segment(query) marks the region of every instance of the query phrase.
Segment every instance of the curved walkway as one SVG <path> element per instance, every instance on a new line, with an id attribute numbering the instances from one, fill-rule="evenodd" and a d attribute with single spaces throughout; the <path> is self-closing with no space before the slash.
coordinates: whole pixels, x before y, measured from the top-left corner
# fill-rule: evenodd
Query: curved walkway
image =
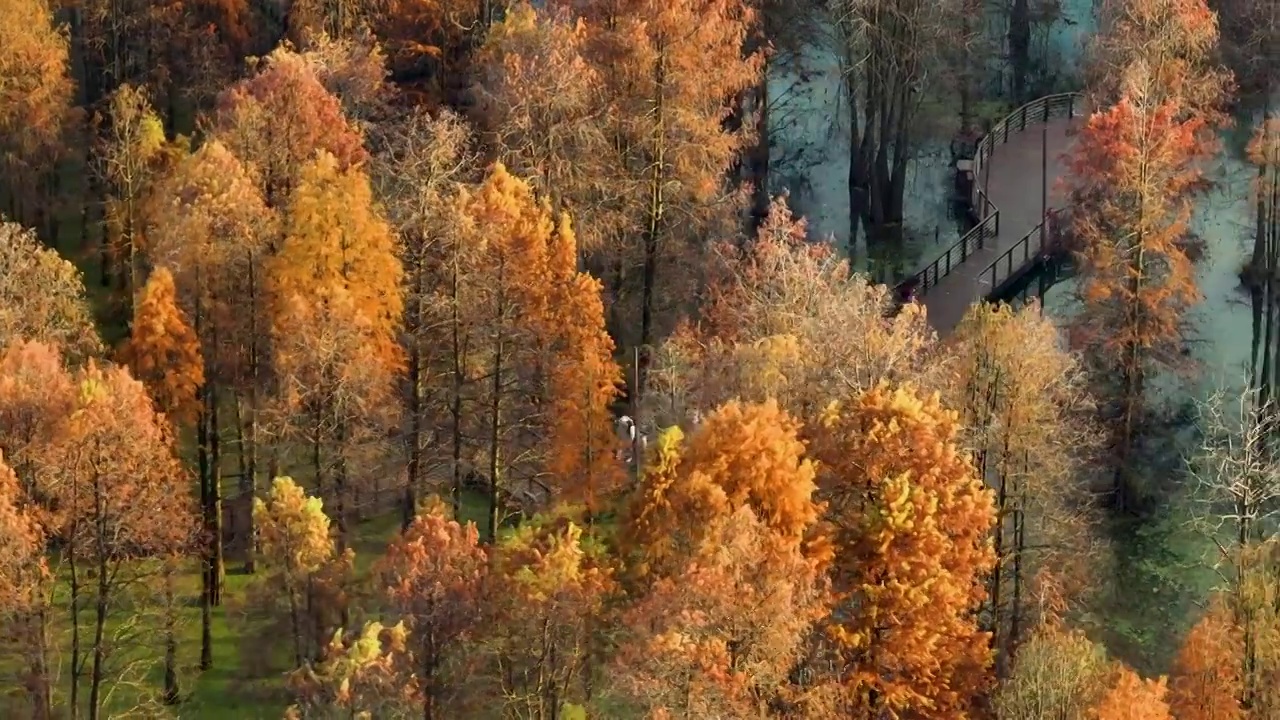
<path id="1" fill-rule="evenodd" d="M 1043 186 L 1047 191 L 1047 208 L 1062 207 L 1063 194 L 1058 181 L 1066 172 L 1065 153 L 1073 147 L 1075 130 L 1083 121 L 1082 99 L 1076 92 L 1039 98 L 1008 115 L 979 142 L 973 163 L 972 206 L 980 223 L 913 278 L 917 294 L 925 306 L 930 323 L 944 337 L 956 328 L 970 304 L 986 300 L 1008 281 L 1034 265 L 1042 250 Z"/>

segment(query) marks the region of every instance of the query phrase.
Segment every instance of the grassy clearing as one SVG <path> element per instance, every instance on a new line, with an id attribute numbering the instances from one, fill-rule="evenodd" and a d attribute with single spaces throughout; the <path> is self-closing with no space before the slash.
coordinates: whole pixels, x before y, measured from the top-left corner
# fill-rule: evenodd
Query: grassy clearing
<path id="1" fill-rule="evenodd" d="M 287 639 L 254 627 L 246 618 L 242 608 L 254 577 L 242 573 L 233 565 L 227 572 L 223 605 L 213 609 L 212 630 L 214 665 L 209 671 L 199 671 L 201 643 L 200 574 L 197 561 L 185 562 L 175 582 L 178 617 L 178 665 L 183 704 L 171 709 L 176 716 L 184 718 L 253 720 L 280 717 L 287 703 L 282 675 L 275 672 L 258 672 L 245 661 L 281 660 L 280 666 L 287 664 Z M 139 697 L 158 696 L 162 687 L 164 640 L 159 613 L 136 619 L 129 610 L 135 595 L 123 597 L 108 623 L 107 635 L 118 639 L 119 649 L 110 664 L 112 668 L 136 667 L 137 685 L 121 684 L 106 704 L 107 717 L 119 716 L 138 706 Z M 353 550 L 356 554 L 355 596 L 366 596 L 375 590 L 370 573 L 373 564 L 399 530 L 400 514 L 395 512 L 367 520 L 354 528 Z M 55 703 L 65 703 L 69 692 L 71 635 L 66 609 L 68 604 L 67 573 L 64 565 L 54 599 L 54 649 L 61 666 L 61 676 L 55 687 Z M 486 513 L 485 497 L 469 492 L 463 496 L 463 521 L 482 522 Z M 94 614 L 91 606 L 80 610 L 82 646 L 91 651 Z M 144 586 L 134 589 L 136 593 L 159 592 L 159 579 L 156 575 Z M 361 603 L 370 617 L 376 616 L 376 603 Z M 4 693 L 0 691 L 0 717 L 6 717 Z M 87 666 L 81 692 L 87 697 Z M 0 667 L 8 675 L 15 667 Z"/>

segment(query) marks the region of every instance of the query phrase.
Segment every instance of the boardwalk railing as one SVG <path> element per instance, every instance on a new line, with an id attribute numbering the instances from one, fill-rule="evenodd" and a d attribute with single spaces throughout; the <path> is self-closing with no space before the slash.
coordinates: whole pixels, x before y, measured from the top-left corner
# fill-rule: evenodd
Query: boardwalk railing
<path id="1" fill-rule="evenodd" d="M 997 210 L 988 215 L 958 241 L 947 249 L 944 253 L 910 279 L 914 291 L 920 296 L 925 295 L 929 289 L 935 286 L 955 268 L 967 260 L 971 254 L 983 248 L 987 239 L 997 236 L 999 224 L 999 212 Z"/>
<path id="2" fill-rule="evenodd" d="M 990 288 L 988 292 L 994 292 L 1033 259 L 1038 257 L 1042 249 L 1043 244 L 1040 238 L 1040 232 L 1043 226 L 1043 221 L 1032 228 L 1019 240 L 1007 249 L 982 272 L 981 277 L 984 285 Z M 1033 238 L 1035 238 L 1035 250 L 1032 249 Z"/>
<path id="3" fill-rule="evenodd" d="M 987 239 L 994 237 L 999 233 L 999 208 L 988 198 L 987 191 L 990 170 L 993 164 L 992 155 L 996 146 L 1006 143 L 1011 135 L 1024 131 L 1028 127 L 1062 118 L 1074 118 L 1077 109 L 1083 105 L 1081 93 L 1071 92 L 1041 97 L 1018 108 L 995 125 L 976 145 L 973 168 L 973 180 L 970 201 L 978 217 L 978 224 L 921 271 L 901 283 L 898 287 L 909 286 L 917 296 L 922 297 L 975 252 L 984 248 Z M 1033 255 L 1030 250 L 1030 238 L 1040 232 L 1037 226 L 989 266 L 988 271 L 1003 261 L 1007 264 L 1015 261 L 1013 252 L 1021 243 L 1026 263 Z M 1004 278 L 1013 273 L 1011 268 Z"/>
<path id="4" fill-rule="evenodd" d="M 1033 261 L 1039 261 L 1060 250 L 1058 232 L 1062 221 L 1058 209 L 1051 208 L 1048 213 L 1048 217 L 1029 230 L 1022 238 L 1008 248 L 981 273 L 980 277 L 983 285 L 988 288 L 988 293 L 997 293 L 1002 286 Z"/>

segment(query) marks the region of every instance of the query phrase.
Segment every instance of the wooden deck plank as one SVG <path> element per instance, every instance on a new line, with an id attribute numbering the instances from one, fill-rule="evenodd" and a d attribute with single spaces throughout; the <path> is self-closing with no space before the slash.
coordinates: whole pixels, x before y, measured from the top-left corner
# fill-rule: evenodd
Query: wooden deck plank
<path id="1" fill-rule="evenodd" d="M 959 323 L 970 305 L 983 300 L 991 290 L 990 282 L 982 276 L 986 268 L 1041 221 L 1042 203 L 1042 145 L 1047 144 L 1047 180 L 1049 208 L 1062 207 L 1064 195 L 1061 179 L 1065 176 L 1067 168 L 1065 156 L 1074 143 L 1074 131 L 1084 120 L 1079 114 L 1073 119 L 1062 118 L 1027 126 L 1025 131 L 1010 133 L 1007 143 L 997 144 L 992 152 L 989 178 L 975 178 L 978 183 L 988 181 L 987 191 L 992 203 L 1000 210 L 999 233 L 993 238 L 988 238 L 982 249 L 969 255 L 968 260 L 956 267 L 925 294 L 923 301 L 930 323 L 941 336 L 949 335 Z"/>

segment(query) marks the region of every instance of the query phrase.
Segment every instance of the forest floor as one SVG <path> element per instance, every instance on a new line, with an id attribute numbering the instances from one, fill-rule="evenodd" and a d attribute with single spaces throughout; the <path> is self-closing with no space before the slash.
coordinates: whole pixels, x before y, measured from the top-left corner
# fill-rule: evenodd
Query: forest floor
<path id="1" fill-rule="evenodd" d="M 198 560 L 184 562 L 174 582 L 177 611 L 177 663 L 182 703 L 173 709 L 176 716 L 214 720 L 279 720 L 289 700 L 284 683 L 289 664 L 287 638 L 252 621 L 247 604 L 251 585 L 257 576 L 246 574 L 240 561 L 227 562 L 222 606 L 213 608 L 211 628 L 213 667 L 202 672 L 199 668 L 201 645 L 201 581 Z M 158 573 L 149 573 L 146 579 L 122 594 L 109 616 L 106 633 L 113 652 L 107 663 L 107 676 L 115 685 L 115 693 L 104 702 L 107 717 L 153 717 L 149 712 L 138 710 L 140 701 L 158 697 L 163 679 L 164 637 L 162 619 L 155 610 L 142 617 L 133 612 L 135 593 L 154 593 L 159 584 Z M 349 592 L 359 598 L 372 597 L 377 591 L 371 569 L 400 528 L 400 513 L 395 511 L 361 522 L 353 529 L 356 577 Z M 62 611 L 53 615 L 53 648 L 62 670 L 54 690 L 56 703 L 65 703 L 72 671 L 70 622 L 68 616 L 68 572 L 62 566 L 53 604 Z M 487 501 L 477 493 L 465 493 L 461 519 L 482 525 L 486 516 Z M 80 619 L 81 646 L 91 648 L 94 607 L 83 598 Z M 354 602 L 353 626 L 366 619 L 361 613 L 376 613 L 377 602 Z M 82 669 L 81 694 L 87 694 L 89 663 Z"/>

